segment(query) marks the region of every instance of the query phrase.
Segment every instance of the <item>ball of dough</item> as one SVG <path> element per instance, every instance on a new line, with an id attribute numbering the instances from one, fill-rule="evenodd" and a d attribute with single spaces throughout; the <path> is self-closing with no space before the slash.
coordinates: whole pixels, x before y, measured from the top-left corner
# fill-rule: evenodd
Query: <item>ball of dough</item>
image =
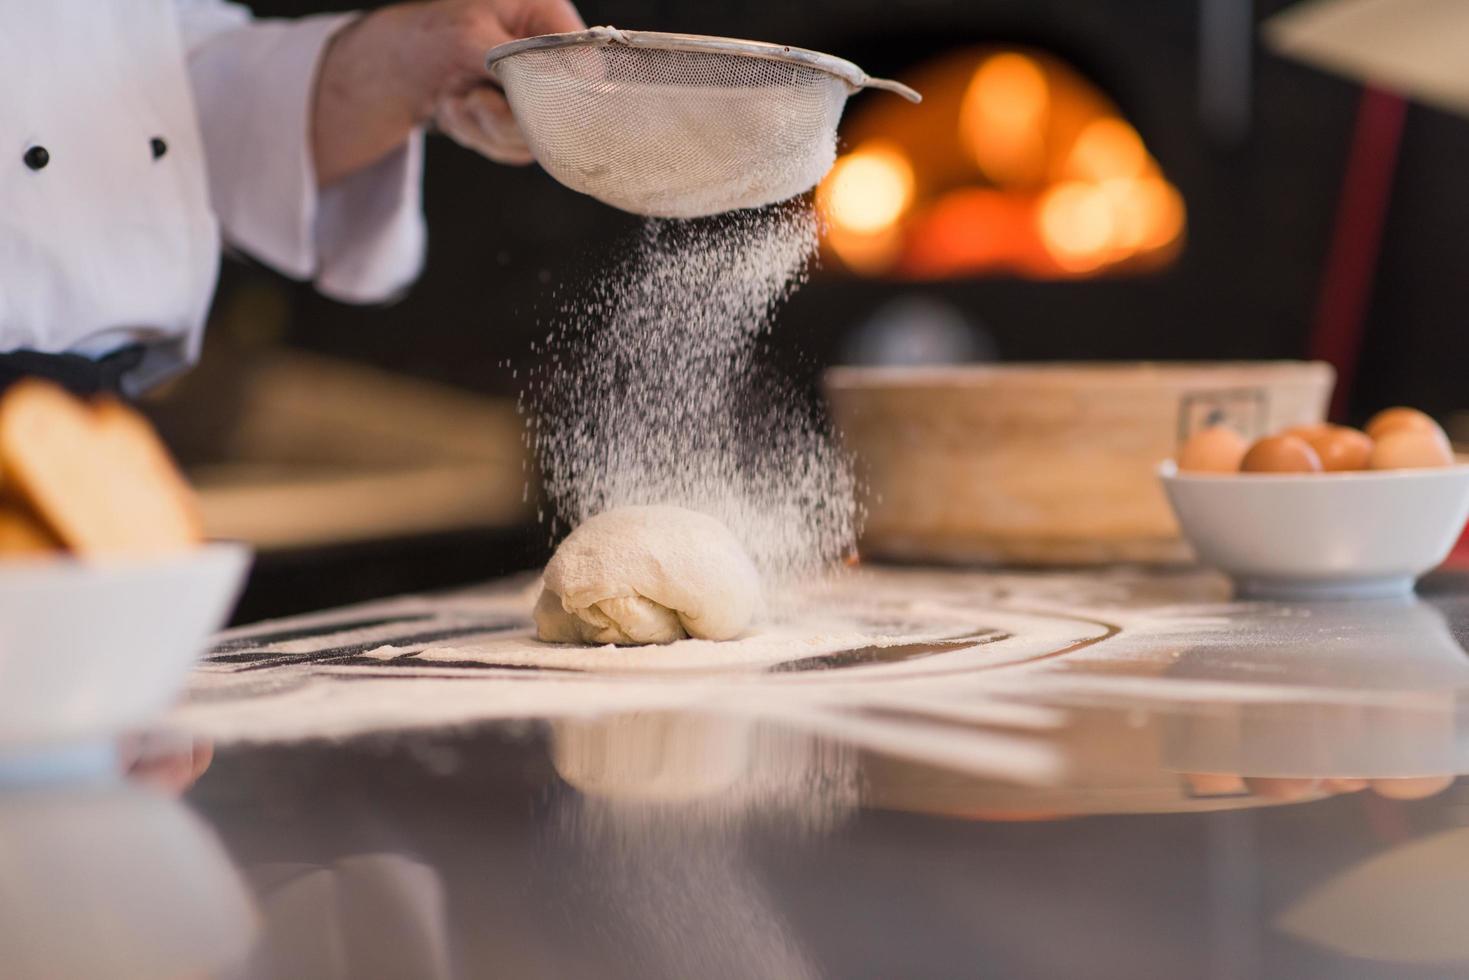
<path id="1" fill-rule="evenodd" d="M 635 506 L 610 510 L 585 521 L 564 540 L 545 569 L 545 586 L 534 613 L 538 637 L 549 642 L 629 645 L 667 643 L 690 637 L 713 640 L 730 640 L 746 632 L 762 605 L 759 575 L 747 553 L 726 526 L 708 515 L 674 506 Z"/>

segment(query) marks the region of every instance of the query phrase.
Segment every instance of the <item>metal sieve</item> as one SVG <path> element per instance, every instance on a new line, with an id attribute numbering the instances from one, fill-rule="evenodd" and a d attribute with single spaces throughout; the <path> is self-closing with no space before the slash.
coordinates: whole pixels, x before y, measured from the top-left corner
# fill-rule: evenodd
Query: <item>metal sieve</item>
<path id="1" fill-rule="evenodd" d="M 851 62 L 814 51 L 754 41 L 597 27 L 583 31 L 534 37 L 501 45 L 488 52 L 487 68 L 504 89 L 515 116 L 539 164 L 562 184 L 624 210 L 650 216 L 687 218 L 764 205 L 792 197 L 816 186 L 835 160 L 837 128 L 847 97 L 864 88 L 880 88 L 920 102 L 920 94 L 896 81 L 871 78 Z"/>

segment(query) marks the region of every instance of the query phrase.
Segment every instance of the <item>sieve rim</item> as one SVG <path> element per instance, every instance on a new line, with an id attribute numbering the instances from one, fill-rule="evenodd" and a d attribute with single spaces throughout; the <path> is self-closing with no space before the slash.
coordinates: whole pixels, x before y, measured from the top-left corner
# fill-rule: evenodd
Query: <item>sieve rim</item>
<path id="1" fill-rule="evenodd" d="M 845 82 L 854 91 L 872 87 L 892 92 L 914 103 L 921 102 L 922 97 L 917 91 L 897 81 L 869 76 L 853 62 L 831 55 L 800 47 L 726 37 L 646 31 L 621 30 L 610 26 L 598 26 L 575 32 L 540 35 L 504 43 L 491 49 L 486 56 L 485 67 L 498 81 L 497 65 L 506 59 L 525 52 L 586 45 L 603 46 L 618 44 L 633 48 L 733 55 L 801 65 L 827 73 Z"/>

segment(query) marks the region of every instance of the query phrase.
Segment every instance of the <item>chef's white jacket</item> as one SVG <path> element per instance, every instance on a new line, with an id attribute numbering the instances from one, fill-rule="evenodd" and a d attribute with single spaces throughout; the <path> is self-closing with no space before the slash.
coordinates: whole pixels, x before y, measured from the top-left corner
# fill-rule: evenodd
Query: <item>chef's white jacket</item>
<path id="1" fill-rule="evenodd" d="M 326 44 L 351 15 L 322 16 L 293 21 L 254 21 L 243 6 L 221 0 L 5 0 L 0 5 L 0 351 L 24 349 L 98 356 L 142 340 L 150 353 L 128 387 L 140 387 L 195 359 L 217 274 L 221 240 L 294 278 L 312 280 L 324 294 L 356 303 L 384 300 L 405 287 L 420 270 L 426 238 L 419 200 L 423 142 L 418 135 L 376 165 L 319 191 L 311 153 L 310 116 L 316 72 Z"/>

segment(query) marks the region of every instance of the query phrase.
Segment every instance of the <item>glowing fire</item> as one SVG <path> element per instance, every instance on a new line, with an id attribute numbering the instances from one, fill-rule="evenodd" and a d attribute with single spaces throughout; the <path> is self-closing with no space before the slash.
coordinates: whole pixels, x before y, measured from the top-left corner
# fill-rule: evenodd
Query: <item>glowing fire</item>
<path id="1" fill-rule="evenodd" d="M 1134 180 L 1125 179 L 1107 180 L 1098 185 L 1113 206 L 1117 235 L 1113 243 L 1123 251 L 1134 252 L 1155 250 L 1168 246 L 1181 236 L 1185 223 L 1185 207 L 1181 196 L 1175 188 L 1160 177 L 1153 176 Z"/>
<path id="2" fill-rule="evenodd" d="M 829 220 L 828 241 L 847 265 L 860 271 L 879 271 L 893 260 L 901 248 L 901 239 L 897 233 L 899 223 L 914 201 L 915 175 L 907 157 L 897 145 L 882 141 L 871 141 L 839 159 L 818 191 L 818 202 Z"/>
<path id="3" fill-rule="evenodd" d="M 858 272 L 932 278 L 1003 269 L 1038 279 L 1091 275 L 1115 265 L 1153 267 L 1171 258 L 1186 229 L 1186 210 L 1179 192 L 1165 179 L 1138 132 L 1092 86 L 1051 56 L 1015 51 L 981 51 L 940 63 L 910 80 L 928 95 L 923 123 L 904 122 L 903 115 L 878 116 L 878 104 L 866 129 L 856 120 L 855 148 L 840 158 L 817 192 L 828 219 L 827 243 L 845 265 Z"/>
<path id="4" fill-rule="evenodd" d="M 1044 180 L 1047 160 L 1043 133 L 1050 106 L 1050 91 L 1045 75 L 1033 59 L 1017 53 L 1002 53 L 990 57 L 980 64 L 964 96 L 960 111 L 960 138 L 983 173 L 997 184 L 1034 184 Z"/>
<path id="5" fill-rule="evenodd" d="M 1102 181 L 1110 179 L 1137 178 L 1155 168 L 1139 134 L 1124 120 L 1114 117 L 1103 117 L 1088 123 L 1076 138 L 1066 158 L 1065 170 L 1068 176 L 1080 180 Z"/>
<path id="6" fill-rule="evenodd" d="M 854 234 L 867 235 L 884 230 L 897 222 L 912 202 L 915 182 L 912 168 L 902 150 L 891 143 L 870 143 L 843 157 L 835 164 L 822 188 L 827 215 L 834 224 Z"/>
<path id="7" fill-rule="evenodd" d="M 1116 217 L 1111 199 L 1099 186 L 1077 181 L 1059 183 L 1046 191 L 1038 203 L 1037 220 L 1042 240 L 1050 254 L 1063 269 L 1076 272 L 1092 271 L 1106 261 L 1118 237 Z"/>

